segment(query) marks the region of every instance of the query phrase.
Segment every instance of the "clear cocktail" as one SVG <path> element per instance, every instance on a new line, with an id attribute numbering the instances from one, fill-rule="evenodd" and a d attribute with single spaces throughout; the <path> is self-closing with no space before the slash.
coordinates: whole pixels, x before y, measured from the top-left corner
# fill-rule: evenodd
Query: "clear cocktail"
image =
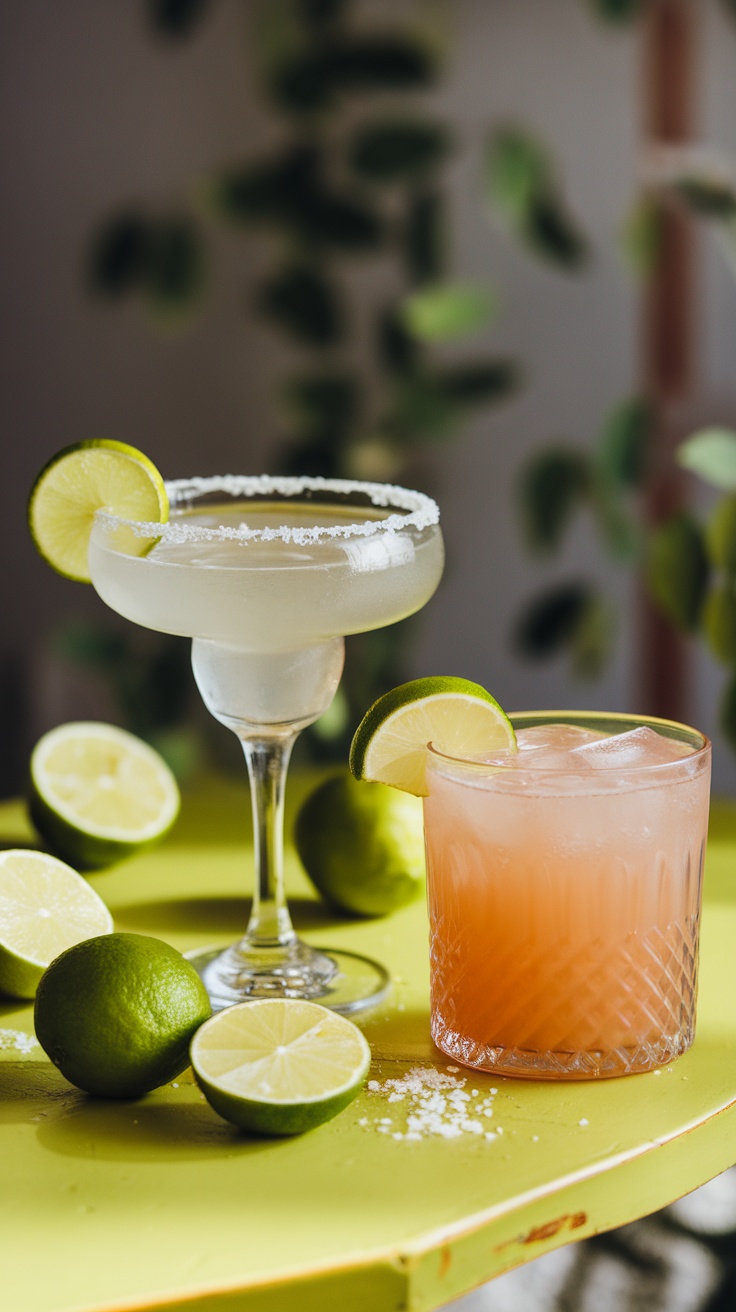
<path id="1" fill-rule="evenodd" d="M 386 989 L 384 969 L 352 954 L 316 951 L 295 937 L 283 891 L 282 864 L 283 787 L 290 751 L 297 733 L 327 710 L 339 683 L 344 659 L 344 636 L 391 624 L 419 610 L 436 590 L 445 560 L 436 504 L 423 494 L 385 485 L 321 479 L 221 477 L 167 483 L 172 515 L 168 524 L 136 524 L 98 511 L 89 548 L 89 568 L 96 591 L 111 608 L 143 627 L 191 637 L 194 675 L 207 709 L 242 739 L 251 780 L 257 874 L 252 915 L 245 938 L 234 947 L 193 958 L 217 1007 L 255 996 L 310 996 L 344 1012 L 363 1006 Z"/>
<path id="2" fill-rule="evenodd" d="M 532 714 L 512 716 L 520 751 L 481 763 L 454 760 L 430 750 L 425 811 L 431 941 L 433 1039 L 445 1053 L 470 1066 L 534 1078 L 583 1078 L 618 1075 L 649 1069 L 672 1060 L 691 1044 L 694 1032 L 701 884 L 709 805 L 710 745 L 702 735 L 676 723 L 595 714 Z"/>

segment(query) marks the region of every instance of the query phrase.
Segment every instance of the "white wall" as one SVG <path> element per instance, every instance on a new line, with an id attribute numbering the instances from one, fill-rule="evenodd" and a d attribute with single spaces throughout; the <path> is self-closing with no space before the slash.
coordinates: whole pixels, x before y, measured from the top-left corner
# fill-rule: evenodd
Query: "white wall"
<path id="1" fill-rule="evenodd" d="M 615 251 L 617 225 L 636 188 L 640 68 L 636 35 L 597 24 L 580 0 L 455 0 L 453 61 L 435 106 L 453 121 L 465 146 L 451 169 L 456 273 L 498 286 L 504 313 L 472 348 L 518 357 L 529 378 L 521 396 L 476 419 L 458 444 L 433 453 L 429 472 L 440 495 L 449 555 L 446 580 L 420 621 L 413 672 L 454 672 L 480 679 L 511 707 L 567 704 L 623 709 L 632 705 L 632 592 L 627 578 L 602 560 L 587 525 L 578 525 L 560 562 L 542 567 L 524 557 L 513 499 L 513 479 L 527 454 L 551 438 L 591 441 L 608 407 L 637 387 L 637 294 Z M 14 664 L 27 688 L 29 662 L 62 616 L 103 612 L 91 591 L 59 580 L 36 558 L 25 528 L 25 497 L 46 457 L 68 442 L 95 435 L 117 436 L 146 450 L 166 474 L 266 468 L 278 433 L 269 396 L 283 359 L 280 345 L 244 313 L 246 291 L 264 255 L 257 243 L 212 229 L 212 287 L 203 313 L 189 334 L 163 338 L 150 334 L 137 305 L 113 309 L 94 303 L 83 290 L 82 265 L 86 239 L 101 215 L 132 199 L 167 208 L 195 178 L 219 163 L 247 157 L 266 145 L 275 128 L 259 106 L 248 60 L 244 7 L 235 0 L 219 0 L 195 40 L 158 44 L 146 31 L 141 3 L 101 5 L 94 0 L 6 0 L 0 10 L 0 160 L 4 197 L 0 211 L 2 451 L 8 493 L 1 517 L 0 670 Z M 487 127 L 500 118 L 523 119 L 546 135 L 561 162 L 570 204 L 593 239 L 596 257 L 586 274 L 570 278 L 534 263 L 491 226 L 484 211 L 479 162 Z M 623 619 L 615 663 L 598 684 L 571 683 L 563 665 L 525 666 L 510 651 L 507 634 L 518 605 L 547 579 L 584 573 L 595 576 L 618 599 Z M 701 0 L 704 28 L 700 55 L 703 134 L 736 153 L 736 38 L 714 0 Z M 716 254 L 703 244 L 702 377 L 721 393 L 731 390 L 736 288 Z M 693 714 L 711 730 L 720 674 L 700 655 Z M 736 767 L 720 747 L 716 775 L 723 788 L 736 786 Z M 37 711 L 22 728 L 20 757 L 41 725 Z M 394 13 L 397 6 L 373 0 L 364 7 Z"/>

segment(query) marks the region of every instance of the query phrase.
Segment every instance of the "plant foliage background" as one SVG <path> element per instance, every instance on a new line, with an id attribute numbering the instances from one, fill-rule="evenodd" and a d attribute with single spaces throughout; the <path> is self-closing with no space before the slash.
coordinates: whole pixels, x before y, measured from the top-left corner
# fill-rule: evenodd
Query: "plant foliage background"
<path id="1" fill-rule="evenodd" d="M 22 771 L 24 745 L 66 710 L 54 661 L 77 670 L 86 688 L 104 679 L 116 690 L 116 714 L 146 733 L 172 735 L 194 711 L 186 647 L 116 628 L 94 598 L 47 577 L 25 537 L 22 502 L 38 466 L 62 443 L 99 433 L 139 443 L 172 475 L 199 467 L 320 467 L 420 484 L 441 498 L 450 556 L 442 590 L 414 625 L 352 644 L 344 700 L 311 750 L 342 752 L 351 721 L 382 682 L 443 667 L 484 681 L 511 705 L 556 699 L 623 706 L 631 691 L 632 585 L 654 556 L 660 589 L 697 628 L 698 718 L 709 728 L 714 642 L 726 663 L 732 575 L 707 523 L 725 493 L 696 480 L 692 513 L 672 527 L 658 558 L 640 511 L 651 438 L 648 400 L 635 394 L 637 284 L 657 257 L 657 195 L 695 211 L 708 297 L 703 369 L 728 396 L 732 237 L 733 12 L 723 0 L 704 0 L 701 63 L 704 138 L 713 144 L 644 173 L 638 154 L 638 23 L 647 5 L 495 0 L 310 3 L 215 0 L 100 9 L 89 0 L 71 0 L 68 11 L 48 10 L 42 32 L 26 9 L 0 14 L 7 131 L 1 143 L 8 194 L 0 224 L 6 254 L 4 430 L 9 436 L 10 505 L 0 531 L 6 558 L 20 550 L 19 585 L 9 574 L 1 592 L 9 622 L 0 647 L 7 696 L 0 708 L 4 737 L 22 743 L 18 760 L 4 765 L 5 790 Z M 57 653 L 49 666 L 40 640 L 54 631 Z M 712 411 L 727 435 L 736 408 Z M 570 670 L 601 676 L 577 684 Z"/>

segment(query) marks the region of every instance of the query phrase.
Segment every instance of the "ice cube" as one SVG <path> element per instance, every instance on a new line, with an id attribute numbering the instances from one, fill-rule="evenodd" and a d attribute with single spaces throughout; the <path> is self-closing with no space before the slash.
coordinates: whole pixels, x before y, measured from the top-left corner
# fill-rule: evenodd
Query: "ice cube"
<path id="1" fill-rule="evenodd" d="M 577 747 L 600 740 L 600 733 L 578 726 L 557 722 L 523 728 L 518 731 L 517 738 L 519 752 L 550 750 L 556 752 L 567 752 Z"/>
<path id="2" fill-rule="evenodd" d="M 639 768 L 671 763 L 691 753 L 688 745 L 665 736 L 646 726 L 641 726 L 633 730 L 610 736 L 573 748 L 569 757 L 585 760 L 591 767 L 598 769 Z"/>
<path id="3" fill-rule="evenodd" d="M 582 756 L 578 752 L 561 749 L 555 750 L 551 748 L 545 749 L 541 748 L 533 751 L 527 750 L 522 757 L 517 757 L 518 768 L 530 770 L 558 771 L 577 774 L 591 770 L 593 766 Z"/>

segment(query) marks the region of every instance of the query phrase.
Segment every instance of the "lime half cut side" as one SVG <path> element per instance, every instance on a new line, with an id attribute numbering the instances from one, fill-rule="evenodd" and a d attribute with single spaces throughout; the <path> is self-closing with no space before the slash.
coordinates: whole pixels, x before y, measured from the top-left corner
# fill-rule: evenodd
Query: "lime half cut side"
<path id="1" fill-rule="evenodd" d="M 272 1136 L 291 1135 L 315 1128 L 335 1116 L 357 1096 L 366 1078 L 370 1062 L 370 1048 L 361 1031 L 351 1021 L 315 1003 L 290 999 L 265 999 L 243 1003 L 217 1013 L 199 1029 L 192 1042 L 189 1054 L 197 1081 L 213 1109 L 230 1122 L 253 1133 Z"/>
<path id="2" fill-rule="evenodd" d="M 107 439 L 92 439 L 64 448 L 49 461 L 36 479 L 29 498 L 28 519 L 31 536 L 39 553 L 57 572 L 75 581 L 90 582 L 87 555 L 95 513 L 105 508 L 119 518 L 145 522 L 162 523 L 168 521 L 169 507 L 165 483 L 155 465 L 133 446 Z M 128 554 L 145 555 L 151 548 L 152 538 L 138 536 L 121 525 L 116 536 L 116 546 Z"/>
<path id="3" fill-rule="evenodd" d="M 51 730 L 38 741 L 31 755 L 30 813 L 35 825 L 54 851 L 80 869 L 98 869 L 160 840 L 172 825 L 179 811 L 180 797 L 177 782 L 165 761 L 153 748 L 129 732 L 102 722 L 71 722 Z"/>
<path id="4" fill-rule="evenodd" d="M 102 899 L 76 871 L 55 857 L 28 849 L 10 849 L 0 853 L 0 991 L 13 997 L 33 998 L 45 968 L 62 952 L 81 941 L 112 932 L 112 918 Z"/>
<path id="5" fill-rule="evenodd" d="M 470 759 L 497 752 L 516 750 L 515 732 L 509 718 L 491 694 L 478 684 L 454 676 L 436 676 L 414 680 L 395 688 L 377 700 L 363 718 L 354 736 L 350 752 L 350 766 L 355 778 L 384 783 L 418 796 L 426 796 L 426 754 L 430 743 L 441 752 L 463 759 Z"/>

